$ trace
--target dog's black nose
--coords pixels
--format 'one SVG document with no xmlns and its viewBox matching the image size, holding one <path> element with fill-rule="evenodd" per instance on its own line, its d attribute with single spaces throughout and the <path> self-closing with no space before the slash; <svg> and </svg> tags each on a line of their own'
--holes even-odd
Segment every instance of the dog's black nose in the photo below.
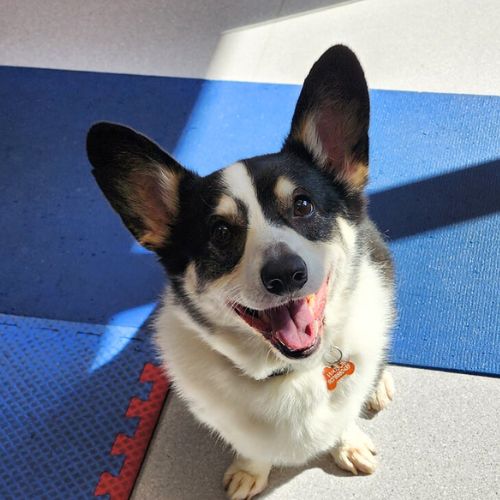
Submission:
<svg viewBox="0 0 500 500">
<path fill-rule="evenodd" d="M 295 254 L 282 255 L 278 258 L 273 258 L 266 262 L 261 271 L 261 278 L 265 288 L 271 293 L 278 295 L 282 295 L 293 292 L 302 288 L 308 279 L 306 265 L 302 258 Z"/>
</svg>

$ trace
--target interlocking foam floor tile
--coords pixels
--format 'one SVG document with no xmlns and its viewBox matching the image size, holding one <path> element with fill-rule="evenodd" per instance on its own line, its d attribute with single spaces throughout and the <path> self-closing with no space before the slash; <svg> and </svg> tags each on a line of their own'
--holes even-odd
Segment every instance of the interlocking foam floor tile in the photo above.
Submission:
<svg viewBox="0 0 500 500">
<path fill-rule="evenodd" d="M 139 411 L 151 409 L 151 401 L 143 386 L 144 382 L 152 382 L 151 368 L 139 379 L 146 363 L 155 358 L 148 329 L 114 327 L 22 317 L 0 314 L 0 451 L 0 498 L 16 498 L 87 499 L 92 497 L 101 474 L 105 471 L 114 476 L 120 476 L 125 456 L 110 453 L 118 433 L 136 438 L 132 447 L 135 463 L 140 462 L 140 448 L 144 451 L 159 413 L 158 391 L 165 396 L 166 382 L 162 381 L 151 389 L 157 401 L 156 414 Z M 111 352 L 105 356 L 107 362 L 96 367 L 95 362 L 104 349 Z M 141 403 L 132 397 L 139 396 L 148 401 Z M 128 467 L 128 484 L 133 483 Z M 112 499 L 121 499 L 127 496 L 113 495 Z M 138 432 L 146 442 L 140 443 Z"/>
<path fill-rule="evenodd" d="M 168 382 L 161 367 L 153 364 L 149 363 L 144 366 L 140 379 L 142 383 L 152 383 L 151 391 L 147 398 L 143 399 L 136 397 L 132 398 L 126 413 L 126 418 L 138 418 L 139 422 L 132 436 L 121 434 L 117 435 L 111 451 L 111 455 L 125 455 L 124 462 L 118 475 L 114 475 L 107 471 L 101 474 L 95 490 L 95 496 L 108 495 L 111 500 L 124 500 L 128 499 L 132 491 L 149 444 L 161 412 L 168 389 Z"/>
</svg>

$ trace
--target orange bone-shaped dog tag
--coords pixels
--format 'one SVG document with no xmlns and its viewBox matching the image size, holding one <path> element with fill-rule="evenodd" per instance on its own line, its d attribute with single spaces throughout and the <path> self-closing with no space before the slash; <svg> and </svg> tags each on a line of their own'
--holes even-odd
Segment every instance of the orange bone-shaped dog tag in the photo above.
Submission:
<svg viewBox="0 0 500 500">
<path fill-rule="evenodd" d="M 339 380 L 346 376 L 354 373 L 355 369 L 355 365 L 350 361 L 341 361 L 331 366 L 328 366 L 323 369 L 323 375 L 326 381 L 328 390 L 331 391 L 335 389 Z"/>
</svg>

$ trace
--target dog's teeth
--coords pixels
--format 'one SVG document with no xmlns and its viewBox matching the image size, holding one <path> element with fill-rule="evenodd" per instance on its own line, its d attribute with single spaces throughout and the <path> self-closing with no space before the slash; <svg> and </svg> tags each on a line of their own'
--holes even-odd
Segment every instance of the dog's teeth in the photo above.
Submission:
<svg viewBox="0 0 500 500">
<path fill-rule="evenodd" d="M 310 312 L 314 315 L 315 306 L 316 298 L 315 294 L 311 294 L 306 297 L 306 302 Z"/>
</svg>

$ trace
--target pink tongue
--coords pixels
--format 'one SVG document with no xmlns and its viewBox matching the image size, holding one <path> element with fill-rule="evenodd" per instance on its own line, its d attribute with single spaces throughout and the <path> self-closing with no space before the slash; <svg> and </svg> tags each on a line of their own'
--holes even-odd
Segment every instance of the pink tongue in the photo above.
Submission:
<svg viewBox="0 0 500 500">
<path fill-rule="evenodd" d="M 279 340 L 291 350 L 302 350 L 308 348 L 314 343 L 315 337 L 312 326 L 314 319 L 304 298 L 287 306 L 283 306 L 273 311 L 270 315 L 270 321 L 273 333 L 274 331 Z"/>
</svg>

